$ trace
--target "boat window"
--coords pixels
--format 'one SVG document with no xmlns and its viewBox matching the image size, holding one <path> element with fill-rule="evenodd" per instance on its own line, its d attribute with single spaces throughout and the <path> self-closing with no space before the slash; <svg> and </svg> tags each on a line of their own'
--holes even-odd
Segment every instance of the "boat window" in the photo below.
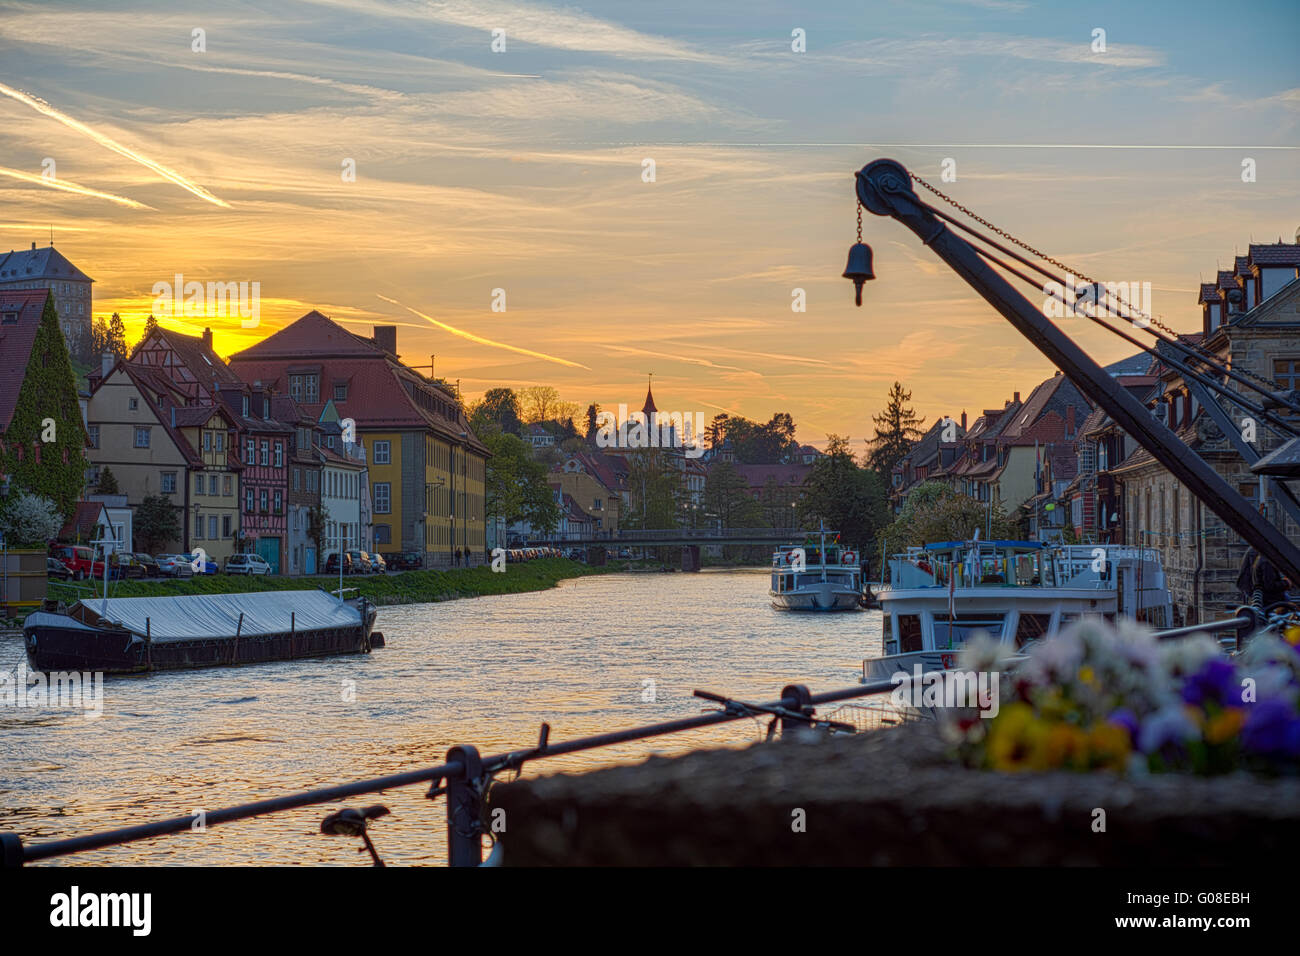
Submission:
<svg viewBox="0 0 1300 956">
<path fill-rule="evenodd" d="M 1045 637 L 1049 630 L 1051 619 L 1051 614 L 1020 613 L 1015 638 L 1016 647 L 1021 649 L 1027 642 Z"/>
<path fill-rule="evenodd" d="M 922 651 L 922 634 L 921 623 L 919 615 L 900 615 L 898 617 L 898 623 L 900 646 L 900 653 Z"/>
<path fill-rule="evenodd" d="M 934 627 L 935 649 L 941 649 L 958 647 L 977 633 L 984 632 L 997 637 L 1001 635 L 1004 618 L 1002 613 L 983 613 L 958 614 L 953 618 L 950 626 L 949 615 L 937 612 L 934 616 Z"/>
<path fill-rule="evenodd" d="M 883 639 L 886 643 L 891 642 L 893 638 L 892 631 L 892 616 L 888 613 L 882 614 L 882 631 Z"/>
</svg>

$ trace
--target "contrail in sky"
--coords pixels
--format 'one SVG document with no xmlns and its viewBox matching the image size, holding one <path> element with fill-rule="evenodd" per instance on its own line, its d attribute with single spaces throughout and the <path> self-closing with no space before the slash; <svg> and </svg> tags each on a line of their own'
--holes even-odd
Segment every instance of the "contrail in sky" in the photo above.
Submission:
<svg viewBox="0 0 1300 956">
<path fill-rule="evenodd" d="M 377 294 L 379 298 L 402 308 L 452 334 L 480 344 L 502 349 L 566 366 L 591 370 L 588 366 L 542 353 L 494 341 L 448 325 L 383 294 Z"/>
<path fill-rule="evenodd" d="M 74 130 L 83 134 L 105 147 L 144 166 L 203 200 L 223 208 L 233 208 L 230 204 L 178 173 L 142 155 L 56 109 L 44 101 L 0 83 L 0 93 L 28 106 Z"/>
<path fill-rule="evenodd" d="M 153 207 L 128 198 L 97 190 L 64 180 L 37 175 L 7 168 L 0 166 L 0 175 L 6 176 L 46 187 L 58 189 L 92 197 L 101 198 L 130 208 L 143 209 L 153 209 Z"/>
</svg>

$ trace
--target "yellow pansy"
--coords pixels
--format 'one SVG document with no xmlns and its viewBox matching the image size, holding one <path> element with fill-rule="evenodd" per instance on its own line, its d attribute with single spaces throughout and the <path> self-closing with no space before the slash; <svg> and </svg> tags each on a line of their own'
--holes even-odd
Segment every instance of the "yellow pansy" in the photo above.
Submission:
<svg viewBox="0 0 1300 956">
<path fill-rule="evenodd" d="M 1207 720 L 1204 727 L 1204 737 L 1207 742 L 1213 744 L 1221 743 L 1235 736 L 1241 729 L 1244 724 L 1246 715 L 1244 710 L 1236 708 L 1230 708 L 1222 711 Z"/>
</svg>

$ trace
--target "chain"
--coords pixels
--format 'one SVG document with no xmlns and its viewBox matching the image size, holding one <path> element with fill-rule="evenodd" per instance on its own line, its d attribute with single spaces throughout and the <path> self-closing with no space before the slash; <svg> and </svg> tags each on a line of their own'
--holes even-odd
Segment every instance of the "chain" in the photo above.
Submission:
<svg viewBox="0 0 1300 956">
<path fill-rule="evenodd" d="M 1075 275 L 1094 287 L 1100 284 L 1088 275 L 1078 271 L 1047 255 L 992 224 L 939 190 L 914 173 L 908 173 L 914 181 L 987 229 L 1027 251 L 1036 257 L 1055 266 L 1068 274 Z M 1151 325 L 1173 337 L 1176 341 L 1203 356 L 1218 360 L 1217 356 L 1201 346 L 1187 340 L 1184 333 L 1177 332 L 1159 319 L 1133 307 L 1116 293 L 1113 298 L 1126 309 Z M 1278 383 L 1243 368 L 1237 368 L 1236 372 L 1272 388 L 1278 388 Z M 859 225 L 861 220 L 861 205 L 859 201 Z"/>
<path fill-rule="evenodd" d="M 862 243 L 862 210 L 863 208 L 860 199 L 857 204 L 857 239 L 858 243 Z"/>
</svg>

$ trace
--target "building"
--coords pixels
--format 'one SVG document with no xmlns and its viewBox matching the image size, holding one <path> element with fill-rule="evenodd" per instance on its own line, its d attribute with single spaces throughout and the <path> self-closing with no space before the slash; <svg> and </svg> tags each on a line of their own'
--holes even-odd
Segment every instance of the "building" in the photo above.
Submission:
<svg viewBox="0 0 1300 956">
<path fill-rule="evenodd" d="M 53 296 L 61 330 L 70 353 L 75 360 L 83 363 L 91 361 L 91 328 L 93 312 L 93 280 L 72 263 L 52 245 L 38 249 L 34 241 L 30 250 L 0 252 L 0 291 L 31 289 L 48 289 Z"/>
<path fill-rule="evenodd" d="M 289 490 L 289 455 L 296 429 L 274 418 L 271 390 L 263 386 L 223 383 L 217 386 L 217 397 L 235 422 L 237 434 L 237 455 L 242 468 L 240 477 L 239 520 L 235 535 L 236 552 L 256 553 L 266 560 L 275 574 L 288 571 L 289 523 L 287 505 Z"/>
<path fill-rule="evenodd" d="M 1125 543 L 1160 550 L 1177 621 L 1195 623 L 1222 617 L 1240 603 L 1236 580 L 1247 546 L 1143 448 L 1136 448 L 1111 472 L 1122 481 Z M 1300 243 L 1250 244 L 1247 257 L 1234 257 L 1234 269 L 1219 271 L 1216 282 L 1203 284 L 1197 296 L 1204 316 L 1199 345 L 1221 365 L 1262 378 L 1272 388 L 1300 397 Z M 1195 385 L 1161 362 L 1145 401 L 1153 413 L 1258 509 L 1261 521 L 1268 521 L 1293 540 L 1300 540 L 1300 526 L 1267 481 L 1252 473 L 1236 442 L 1247 440 L 1261 457 L 1280 446 L 1283 439 L 1264 422 L 1249 423 L 1239 406 L 1224 406 L 1235 427 L 1232 436 L 1219 426 L 1197 398 Z M 1257 399 L 1257 393 L 1246 392 L 1244 398 Z"/>
<path fill-rule="evenodd" d="M 595 536 L 614 536 L 618 534 L 620 517 L 627 503 L 628 468 L 625 458 L 585 449 L 567 456 L 548 477 L 548 483 L 570 496 L 590 518 L 592 531 Z"/>
<path fill-rule="evenodd" d="M 180 511 L 180 534 L 163 545 L 163 551 L 188 551 L 200 546 L 216 561 L 230 553 L 233 541 L 235 509 L 238 491 L 238 468 L 229 460 L 234 434 L 233 419 L 213 403 L 187 405 L 171 379 L 152 368 L 114 361 L 106 356 L 101 372 L 91 378 L 92 389 L 87 406 L 91 484 L 98 484 L 99 470 L 108 465 L 129 508 L 138 509 L 146 497 L 162 496 Z"/>
<path fill-rule="evenodd" d="M 967 416 L 964 410 L 959 421 L 946 417 L 939 419 L 927 431 L 897 463 L 892 470 L 889 495 L 895 514 L 900 512 L 909 492 L 918 484 L 933 479 L 942 471 L 953 466 L 963 449 L 962 442 L 966 438 Z"/>
<path fill-rule="evenodd" d="M 286 496 L 287 517 L 286 540 L 287 565 L 285 572 L 292 575 L 315 574 L 324 564 L 318 557 L 318 543 L 312 536 L 313 513 L 321 506 L 321 463 L 318 455 L 319 425 L 312 416 L 304 411 L 288 396 L 276 395 L 272 397 L 272 416 L 293 430 L 288 440 L 288 478 Z"/>
<path fill-rule="evenodd" d="M 230 367 L 244 379 L 288 394 L 310 413 L 320 417 L 329 401 L 365 448 L 371 494 L 373 546 L 378 551 L 423 551 L 429 565 L 451 566 L 456 552 L 468 553 L 470 564 L 485 563 L 485 486 L 487 449 L 473 434 L 456 391 L 444 382 L 421 375 L 399 362 L 396 326 L 376 326 L 370 339 L 350 332 L 315 310 L 248 349 L 231 356 Z"/>
<path fill-rule="evenodd" d="M 364 463 L 328 447 L 318 447 L 317 452 L 321 465 L 321 504 L 325 517 L 325 537 L 322 544 L 323 554 L 326 561 L 331 553 L 356 549 L 364 550 L 364 526 L 362 512 L 362 500 L 364 496 L 366 468 Z"/>
</svg>

